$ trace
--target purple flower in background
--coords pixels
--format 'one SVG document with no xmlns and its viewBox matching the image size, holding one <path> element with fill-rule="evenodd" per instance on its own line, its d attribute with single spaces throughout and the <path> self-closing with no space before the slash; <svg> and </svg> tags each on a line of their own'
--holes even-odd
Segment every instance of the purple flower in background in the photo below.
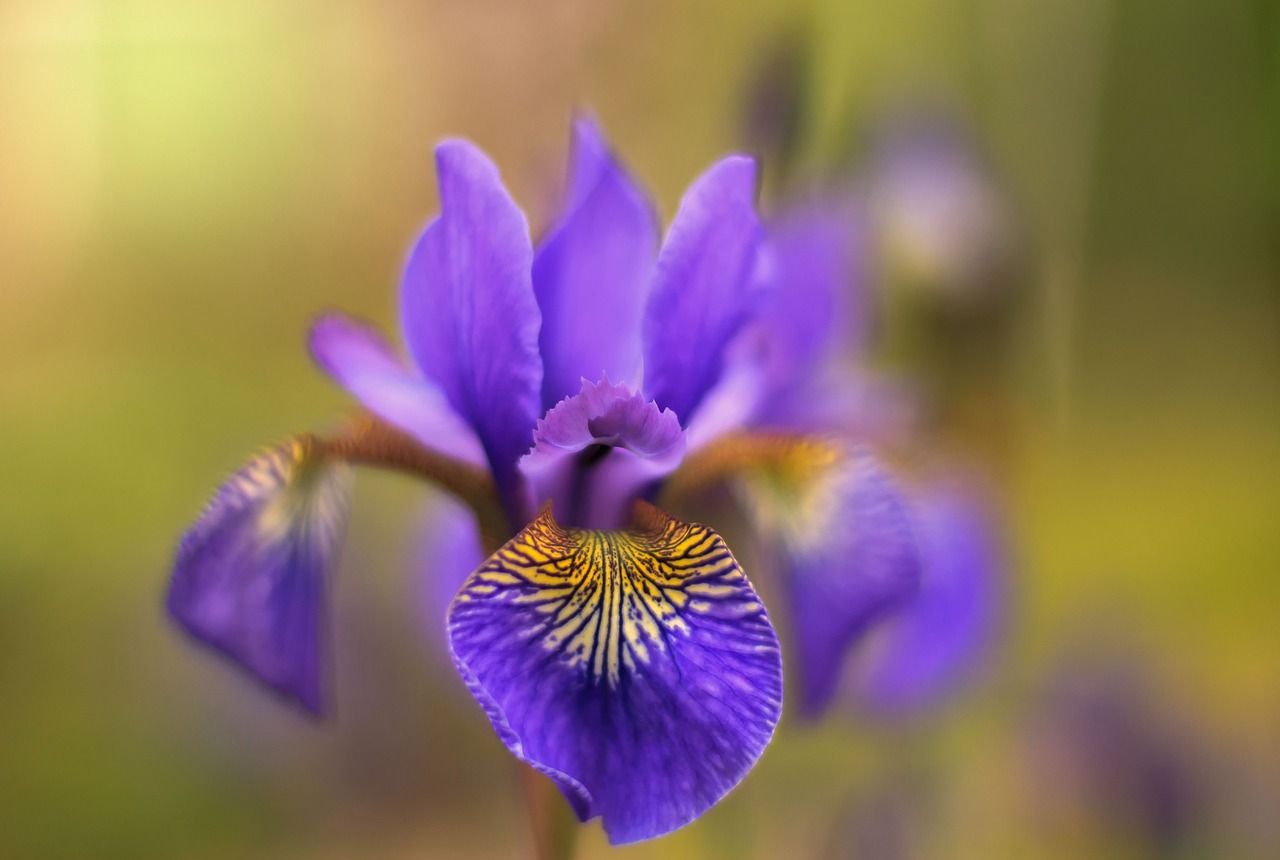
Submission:
<svg viewBox="0 0 1280 860">
<path fill-rule="evenodd" d="M 851 695 L 858 704 L 885 716 L 920 711 L 935 703 L 973 673 L 996 635 L 1001 617 L 1003 554 L 994 526 L 991 504 L 966 483 L 952 479 L 946 482 L 937 481 L 912 497 L 923 561 L 921 586 L 916 596 L 883 621 L 856 667 Z"/>
<path fill-rule="evenodd" d="M 892 118 L 879 127 L 865 169 L 870 218 L 878 236 L 879 252 L 893 282 L 934 295 L 944 303 L 962 307 L 979 305 L 991 298 L 1013 273 L 1017 248 L 1014 214 L 1010 200 L 973 139 L 958 122 L 936 112 L 912 112 Z"/>
<path fill-rule="evenodd" d="M 1103 631 L 1094 633 L 1096 639 L 1061 662 L 1049 676 L 1025 718 L 1022 755 L 1019 760 L 1027 786 L 1026 800 L 1041 829 L 1057 837 L 1090 821 L 1119 836 L 1148 857 L 1229 856 L 1236 853 L 1215 842 L 1227 835 L 1219 820 L 1219 806 L 1237 811 L 1249 807 L 1247 769 L 1234 768 L 1231 780 L 1215 780 L 1214 771 L 1221 750 L 1208 743 L 1194 724 L 1194 707 L 1160 685 L 1147 660 Z"/>
<path fill-rule="evenodd" d="M 558 219 L 538 245 L 491 162 L 469 143 L 447 141 L 436 150 L 442 213 L 426 229 L 409 256 L 401 296 L 405 362 L 372 327 L 337 314 L 322 316 L 311 329 L 310 348 L 317 363 L 369 411 L 330 439 L 306 435 L 255 461 L 227 482 L 181 543 L 168 606 L 181 626 L 314 714 L 323 713 L 325 600 L 345 512 L 348 465 L 405 470 L 445 487 L 471 508 L 477 528 L 449 530 L 459 546 L 438 551 L 444 577 L 475 551 L 477 529 L 488 557 L 461 584 L 446 615 L 453 663 L 511 753 L 554 781 L 582 821 L 599 815 L 614 844 L 658 836 L 690 822 L 733 788 L 762 754 L 781 715 L 782 671 L 778 640 L 760 598 L 718 533 L 665 512 L 695 502 L 699 490 L 717 482 L 740 482 L 764 538 L 779 549 L 800 662 L 802 704 L 813 712 L 829 701 L 846 649 L 876 621 L 917 594 L 923 564 L 911 506 L 865 444 L 851 440 L 845 417 L 877 399 L 838 370 L 834 358 L 858 336 L 842 308 L 853 258 L 847 237 L 816 211 L 765 229 L 755 213 L 755 164 L 747 157 L 727 156 L 692 183 L 663 239 L 652 207 L 589 120 L 575 124 L 566 195 Z"/>
<path fill-rule="evenodd" d="M 906 493 L 868 451 L 867 443 L 894 443 L 906 436 L 904 394 L 852 369 L 867 353 L 870 303 L 865 295 L 864 212 L 849 196 L 795 201 L 768 223 L 768 256 L 761 275 L 762 312 L 754 318 L 746 349 L 737 351 L 729 375 L 756 379 L 755 398 L 741 420 L 759 433 L 786 433 L 827 440 L 825 446 L 800 446 L 789 467 L 810 473 L 805 477 L 780 475 L 773 461 L 762 461 L 731 476 L 764 542 L 773 544 L 787 602 L 802 714 L 816 718 L 832 702 L 851 662 L 855 662 L 853 701 L 876 712 L 898 714 L 931 706 L 970 672 L 991 639 L 998 616 L 1001 564 L 989 503 L 963 485 L 942 483 Z M 865 640 L 876 648 L 852 648 Z"/>
</svg>

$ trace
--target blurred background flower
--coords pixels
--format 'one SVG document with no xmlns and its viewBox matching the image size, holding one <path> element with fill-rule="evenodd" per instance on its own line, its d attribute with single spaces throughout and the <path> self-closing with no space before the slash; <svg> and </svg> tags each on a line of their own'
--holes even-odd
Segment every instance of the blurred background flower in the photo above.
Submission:
<svg viewBox="0 0 1280 860">
<path fill-rule="evenodd" d="M 1013 266 L 981 312 L 939 309 L 928 290 L 899 288 L 878 263 L 871 283 L 878 322 L 864 366 L 922 389 L 905 409 L 918 436 L 900 455 L 927 477 L 934 460 L 971 465 L 989 478 L 1015 560 L 1001 645 L 943 707 L 911 720 L 833 716 L 803 731 L 789 719 L 748 782 L 690 828 L 628 851 L 633 857 L 924 856 L 1148 857 L 1140 820 L 1062 830 L 1061 797 L 1027 775 L 1027 724 L 1074 707 L 1052 694 L 1065 649 L 1104 615 L 1134 640 L 1160 682 L 1151 699 L 1187 716 L 1172 733 L 1196 749 L 1183 808 L 1191 818 L 1227 785 L 1226 825 L 1209 825 L 1208 856 L 1274 857 L 1280 706 L 1274 489 L 1280 480 L 1276 226 L 1280 208 L 1280 57 L 1273 4 L 1096 0 L 756 3 L 431 2 L 165 4 L 148 0 L 13 0 L 0 8 L 0 441 L 0 734 L 0 855 L 18 857 L 512 857 L 526 840 L 506 757 L 454 674 L 427 646 L 416 591 L 419 517 L 431 491 L 389 475 L 361 480 L 338 576 L 335 723 L 314 729 L 183 644 L 165 622 L 159 599 L 176 539 L 212 485 L 263 441 L 322 424 L 344 401 L 311 367 L 300 344 L 314 308 L 341 305 L 390 329 L 403 254 L 437 205 L 430 150 L 443 135 L 466 135 L 491 154 L 534 223 L 549 224 L 570 112 L 590 103 L 670 218 L 684 183 L 729 148 L 762 145 L 765 213 L 841 178 L 868 204 L 886 123 L 927 109 L 963 132 L 965 164 L 980 164 L 1013 228 Z M 743 134 L 742 106 L 782 66 L 803 95 L 768 146 Z M 581 856 L 607 856 L 603 833 L 586 831 Z M 871 260 L 888 259 L 873 230 Z"/>
</svg>

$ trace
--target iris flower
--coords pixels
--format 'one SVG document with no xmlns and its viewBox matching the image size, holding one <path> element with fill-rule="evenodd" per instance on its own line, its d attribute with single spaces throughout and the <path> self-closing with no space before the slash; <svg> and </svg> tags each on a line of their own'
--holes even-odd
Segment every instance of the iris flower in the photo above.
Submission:
<svg viewBox="0 0 1280 860">
<path fill-rule="evenodd" d="M 1019 247 L 1013 203 L 977 142 L 959 122 L 941 113 L 918 109 L 883 121 L 877 129 L 864 171 L 871 218 L 881 238 L 883 264 L 904 288 L 915 290 L 943 304 L 961 308 L 976 308 L 991 304 L 1007 292 L 1017 271 Z"/>
<path fill-rule="evenodd" d="M 830 699 L 846 648 L 871 621 L 916 593 L 922 564 L 908 503 L 870 450 L 824 425 L 832 403 L 860 397 L 856 386 L 843 387 L 829 360 L 841 341 L 838 270 L 820 262 L 816 249 L 843 255 L 843 239 L 808 225 L 765 230 L 755 209 L 755 162 L 736 154 L 717 162 L 691 185 L 662 241 L 654 209 L 590 120 L 576 122 L 563 210 L 538 245 L 492 163 L 468 142 L 446 141 L 435 151 L 442 209 L 409 254 L 400 298 L 406 361 L 372 326 L 335 313 L 318 319 L 308 341 L 316 363 L 365 409 L 349 426 L 332 436 L 300 435 L 254 459 L 228 480 L 179 544 L 168 609 L 183 628 L 313 714 L 325 713 L 325 634 L 329 580 L 343 531 L 352 465 L 399 469 L 442 485 L 470 506 L 488 556 L 461 585 L 446 615 L 453 663 L 511 753 L 554 781 L 582 821 L 598 816 L 614 844 L 658 836 L 692 821 L 734 787 L 761 756 L 781 715 L 783 678 L 779 642 L 761 598 L 718 533 L 665 512 L 718 482 L 745 487 L 752 514 L 778 551 L 796 651 L 803 708 L 817 711 Z"/>
</svg>

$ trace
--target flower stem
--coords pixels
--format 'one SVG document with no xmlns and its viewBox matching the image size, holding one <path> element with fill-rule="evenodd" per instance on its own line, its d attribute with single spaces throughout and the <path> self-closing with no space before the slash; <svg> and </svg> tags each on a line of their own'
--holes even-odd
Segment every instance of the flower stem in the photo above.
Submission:
<svg viewBox="0 0 1280 860">
<path fill-rule="evenodd" d="M 311 443 L 316 446 L 318 454 L 339 458 L 354 465 L 370 466 L 405 473 L 431 482 L 451 492 L 474 510 L 485 546 L 499 547 L 511 536 L 512 531 L 491 475 L 484 469 L 469 463 L 462 462 L 422 446 L 414 439 L 398 429 L 367 413 L 359 413 L 340 433 L 328 438 L 311 437 Z"/>
<path fill-rule="evenodd" d="M 578 823 L 567 803 L 550 779 L 526 764 L 520 763 L 519 775 L 524 803 L 529 818 L 533 848 L 533 857 L 537 860 L 569 860 L 573 857 Z"/>
</svg>

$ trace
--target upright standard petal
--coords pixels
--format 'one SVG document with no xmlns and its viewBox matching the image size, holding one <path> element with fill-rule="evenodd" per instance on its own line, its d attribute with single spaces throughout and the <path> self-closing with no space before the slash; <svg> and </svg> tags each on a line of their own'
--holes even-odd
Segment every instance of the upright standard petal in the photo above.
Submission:
<svg viewBox="0 0 1280 860">
<path fill-rule="evenodd" d="M 861 663 L 853 690 L 858 702 L 879 712 L 896 713 L 923 709 L 940 700 L 975 668 L 995 633 L 1001 600 L 1002 556 L 992 530 L 988 506 L 971 491 L 957 486 L 930 491 L 915 505 L 924 561 L 920 593 L 884 624 L 874 648 Z"/>
<path fill-rule="evenodd" d="M 687 423 L 686 434 L 690 451 L 699 450 L 716 441 L 756 424 L 767 415 L 773 401 L 766 383 L 768 379 L 766 369 L 756 356 L 734 357 L 735 349 L 730 349 L 730 357 L 719 380 L 709 389 L 691 420 Z"/>
<path fill-rule="evenodd" d="M 618 382 L 637 382 L 641 359 L 640 322 L 659 239 L 657 220 L 649 201 L 612 156 L 596 124 L 584 118 L 575 123 L 569 186 L 565 207 L 556 226 L 539 247 L 533 263 L 533 284 L 542 317 L 540 342 L 544 368 L 542 403 L 545 410 L 577 392 L 582 378 L 596 380 L 606 376 Z"/>
<path fill-rule="evenodd" d="M 598 383 L 583 382 L 579 393 L 561 402 L 540 421 L 534 434 L 534 447 L 519 464 L 536 499 L 551 501 L 556 518 L 565 525 L 609 529 L 621 527 L 630 516 L 634 499 L 642 497 L 646 488 L 670 473 L 681 463 L 685 450 L 684 434 L 674 412 L 659 410 L 655 404 L 621 384 L 614 385 L 606 379 Z"/>
<path fill-rule="evenodd" d="M 325 461 L 315 453 L 313 440 L 302 436 L 261 454 L 225 482 L 196 523 L 183 536 L 177 553 L 167 603 L 169 613 L 190 635 L 223 653 L 270 687 L 319 716 L 323 711 L 323 628 L 327 618 L 328 573 L 344 531 L 351 472 L 344 464 Z"/>
<path fill-rule="evenodd" d="M 851 646 L 875 624 L 914 596 L 919 588 L 922 561 L 907 503 L 887 474 L 870 455 L 857 451 L 829 470 L 807 491 L 801 504 L 777 504 L 773 488 L 747 483 L 748 495 L 761 530 L 778 538 L 784 582 L 791 609 L 791 627 L 801 684 L 801 707 L 805 716 L 817 716 L 833 697 Z"/>
<path fill-rule="evenodd" d="M 706 527 L 682 523 L 641 502 L 636 530 L 622 533 L 561 528 L 547 510 L 470 576 L 449 612 L 450 639 L 456 665 L 510 751 L 556 781 L 582 821 L 600 815 L 612 843 L 625 843 L 662 835 L 695 819 L 741 780 L 766 747 L 781 713 L 782 674 L 778 642 L 760 600 L 722 540 Z"/>
<path fill-rule="evenodd" d="M 729 343 L 739 333 L 751 310 L 753 277 L 762 232 L 754 209 L 755 165 L 750 158 L 732 155 L 715 165 L 692 185 L 685 195 L 660 253 L 642 328 L 646 393 L 662 407 L 672 409 L 687 427 L 706 394 L 721 376 Z"/>
<path fill-rule="evenodd" d="M 862 320 L 851 319 L 852 309 L 864 303 L 855 299 L 862 260 L 856 215 L 850 203 L 816 201 L 794 206 L 768 224 L 769 265 L 761 273 L 765 282 L 756 319 L 767 336 L 766 366 L 772 387 L 786 389 L 806 380 L 823 359 L 830 359 L 840 352 L 850 352 L 858 345 Z"/>
<path fill-rule="evenodd" d="M 531 282 L 532 250 L 526 220 L 502 184 L 497 169 L 478 149 L 460 140 L 441 143 L 436 152 L 442 213 L 425 231 L 409 258 L 402 294 L 403 325 L 409 349 L 424 374 L 440 386 L 452 407 L 475 428 L 492 466 L 499 490 L 509 498 L 516 480 L 515 461 L 528 449 L 540 406 L 542 367 L 538 351 L 540 317 Z"/>
<path fill-rule="evenodd" d="M 399 360 L 386 342 L 373 327 L 338 314 L 327 314 L 313 324 L 309 337 L 310 352 L 322 370 L 347 390 L 372 412 L 412 436 L 423 445 L 446 455 L 474 465 L 485 465 L 484 451 L 472 427 L 454 411 L 439 387 L 423 379 Z"/>
</svg>

